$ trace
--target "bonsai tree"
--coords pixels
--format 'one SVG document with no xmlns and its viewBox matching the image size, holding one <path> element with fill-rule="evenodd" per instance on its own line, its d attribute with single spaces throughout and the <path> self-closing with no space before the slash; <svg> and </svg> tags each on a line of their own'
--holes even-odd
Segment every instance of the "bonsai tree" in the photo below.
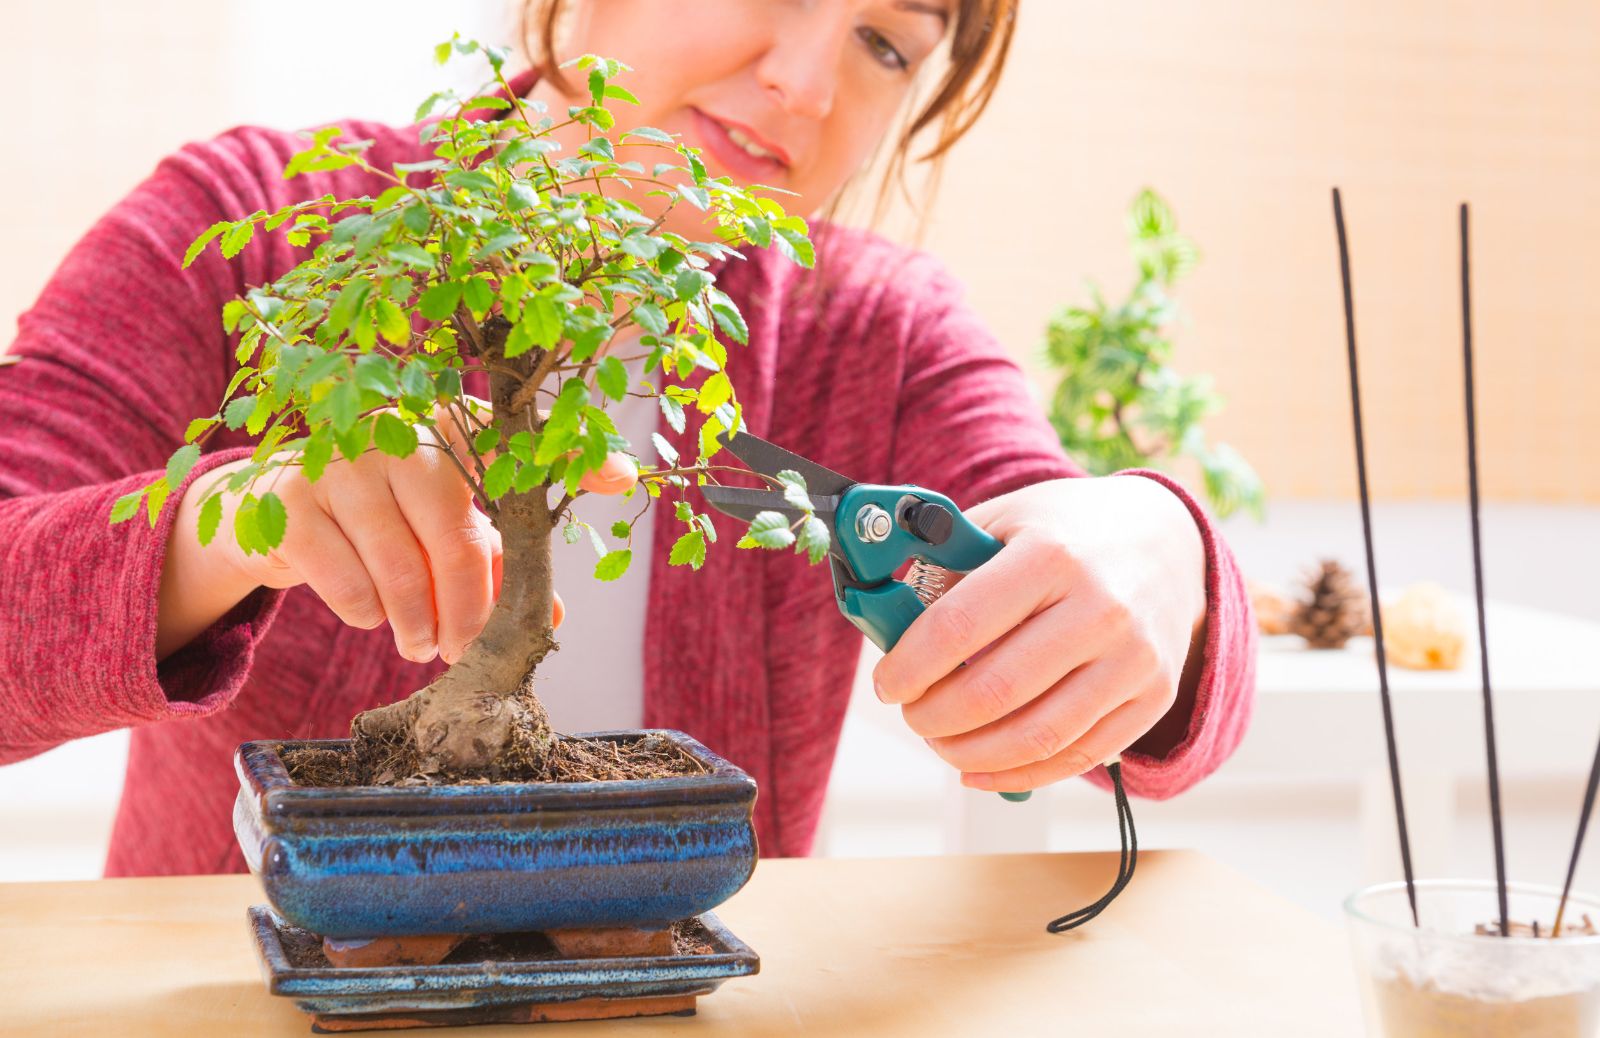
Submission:
<svg viewBox="0 0 1600 1038">
<path fill-rule="evenodd" d="M 1199 259 L 1194 243 L 1179 232 L 1172 210 L 1156 193 L 1146 188 L 1134 199 L 1129 216 L 1130 236 L 1139 273 L 1125 302 L 1111 307 L 1098 287 L 1090 284 L 1091 304 L 1064 308 L 1048 323 L 1044 355 L 1063 373 L 1050 405 L 1050 417 L 1065 449 L 1097 476 L 1132 467 L 1162 466 L 1169 459 L 1188 457 L 1199 464 L 1208 499 L 1222 518 L 1243 507 L 1260 517 L 1264 507 L 1264 488 L 1251 466 L 1230 446 L 1208 442 L 1200 422 L 1222 406 L 1207 377 L 1182 377 L 1167 366 L 1173 349 L 1169 329 L 1179 313 L 1170 292 Z"/>
<path fill-rule="evenodd" d="M 591 55 L 574 63 L 587 75 L 588 102 L 555 116 L 515 95 L 502 72 L 508 52 L 457 37 L 436 48 L 441 64 L 453 54 L 486 56 L 494 79 L 479 97 L 436 92 L 417 110 L 427 132 L 433 158 L 380 170 L 365 158 L 368 141 L 340 141 L 338 127 L 317 130 L 283 175 L 359 167 L 389 186 L 375 197 L 318 198 L 210 226 L 187 251 L 185 267 L 214 242 L 231 259 L 259 233 L 284 229 L 291 245 L 317 245 L 308 259 L 222 308 L 223 326 L 237 337 L 238 368 L 215 415 L 194 418 L 161 478 L 116 502 L 111 520 L 126 521 L 143 505 L 151 524 L 220 425 L 261 437 L 248 465 L 204 488 L 196 533 L 203 544 L 218 536 L 224 493 L 241 494 L 231 534 L 246 552 L 266 552 L 281 544 L 289 520 L 269 476 L 290 465 L 315 482 L 335 460 L 377 450 L 400 458 L 430 446 L 448 455 L 503 538 L 503 587 L 485 628 L 459 660 L 409 699 L 359 715 L 351 725 L 357 758 L 384 766 L 385 779 L 550 775 L 558 741 L 533 690 L 534 671 L 553 648 L 552 534 L 595 543 L 597 580 L 615 580 L 632 564 L 630 521 L 600 532 L 573 514 L 581 480 L 615 450 L 630 450 L 607 411 L 629 395 L 653 397 L 673 430 L 683 433 L 692 414 L 699 418 L 698 455 L 691 464 L 653 433 L 661 465 L 639 465 L 646 507 L 669 500 L 684 531 L 671 549 L 670 564 L 700 568 L 717 530 L 685 500 L 684 488 L 710 479 L 721 435 L 741 428 L 741 408 L 727 374 L 728 344 L 746 342 L 747 324 L 707 267 L 746 245 L 772 248 L 808 268 L 814 260 L 805 222 L 766 195 L 708 175 L 695 150 L 650 127 L 617 128 L 609 102 L 639 103 L 616 79 L 627 66 Z M 795 548 L 817 562 L 828 549 L 825 524 L 766 512 L 754 520 L 740 547 Z M 683 204 L 706 213 L 709 241 L 694 241 L 663 229 L 666 215 Z M 637 331 L 646 379 L 633 384 L 626 364 L 607 349 L 629 329 Z M 563 154 L 552 133 L 577 123 L 588 135 L 576 154 Z M 490 388 L 487 403 L 464 393 L 463 376 L 482 371 Z M 615 190 L 646 184 L 654 216 Z M 782 474 L 795 505 L 810 508 L 799 475 Z M 621 161 L 620 150 L 656 161 Z"/>
</svg>

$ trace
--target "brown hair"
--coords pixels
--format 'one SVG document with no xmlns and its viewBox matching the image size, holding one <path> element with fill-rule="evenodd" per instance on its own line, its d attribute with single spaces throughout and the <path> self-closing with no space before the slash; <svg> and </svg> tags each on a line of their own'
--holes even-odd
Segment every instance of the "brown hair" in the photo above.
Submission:
<svg viewBox="0 0 1600 1038">
<path fill-rule="evenodd" d="M 905 124 L 889 160 L 888 175 L 879 196 L 878 209 L 880 216 L 890 186 L 898 181 L 905 191 L 904 178 L 914 142 L 932 127 L 937 129 L 931 147 L 915 160 L 933 163 L 928 192 L 935 190 L 939 162 L 970 129 L 985 110 L 997 86 L 1012 43 L 1019 0 L 956 0 L 949 40 L 948 63 L 940 79 L 926 94 L 927 100 Z M 528 58 L 564 90 L 568 89 L 556 62 L 556 38 L 566 0 L 528 0 L 524 10 L 523 41 L 537 37 L 537 51 Z"/>
</svg>

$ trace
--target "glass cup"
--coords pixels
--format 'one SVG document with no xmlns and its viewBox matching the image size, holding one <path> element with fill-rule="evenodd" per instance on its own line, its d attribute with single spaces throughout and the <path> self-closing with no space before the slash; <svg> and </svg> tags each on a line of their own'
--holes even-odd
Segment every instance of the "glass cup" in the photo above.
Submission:
<svg viewBox="0 0 1600 1038">
<path fill-rule="evenodd" d="M 1483 937 L 1474 932 L 1478 924 L 1497 925 L 1499 914 L 1495 883 L 1476 881 L 1437 880 L 1415 883 L 1420 928 L 1413 925 L 1404 883 L 1388 883 L 1359 890 L 1345 901 L 1368 1035 L 1383 1038 L 1592 1038 L 1600 1032 L 1600 936 L 1588 932 L 1600 928 L 1600 901 L 1576 893 L 1568 897 L 1561 938 L 1548 938 L 1560 897 L 1559 889 L 1513 883 L 1508 888 L 1509 915 L 1514 935 L 1518 924 L 1538 924 L 1542 936 Z"/>
</svg>

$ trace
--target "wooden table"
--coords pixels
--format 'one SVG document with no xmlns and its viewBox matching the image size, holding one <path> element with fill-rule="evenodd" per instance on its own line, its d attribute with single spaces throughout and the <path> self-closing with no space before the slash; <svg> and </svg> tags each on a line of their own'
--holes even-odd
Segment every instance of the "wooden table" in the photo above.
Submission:
<svg viewBox="0 0 1600 1038">
<path fill-rule="evenodd" d="M 867 1036 L 1143 1034 L 1350 1038 L 1361 1030 L 1344 937 L 1337 927 L 1302 911 L 1196 852 L 1156 851 L 1141 855 L 1135 881 L 1119 901 L 1089 927 L 1068 935 L 1048 935 L 1043 923 L 1100 895 L 1115 870 L 1113 855 L 1031 855 L 865 860 L 780 860 L 761 863 L 751 883 L 718 912 L 763 958 L 759 976 L 733 979 L 701 1002 L 698 1016 L 547 1026 L 535 1034 L 682 1034 L 760 1038 L 770 1035 Z M 8 1035 L 306 1035 L 310 1019 L 265 990 L 245 923 L 245 908 L 263 899 L 251 876 L 0 885 L 0 1031 Z M 484 1036 L 529 1034 L 527 1027 L 491 1027 L 462 1033 Z"/>
</svg>

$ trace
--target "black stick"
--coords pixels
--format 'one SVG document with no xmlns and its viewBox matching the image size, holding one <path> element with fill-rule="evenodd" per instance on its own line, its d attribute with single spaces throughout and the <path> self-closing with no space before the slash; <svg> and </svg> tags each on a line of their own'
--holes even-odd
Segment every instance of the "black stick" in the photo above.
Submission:
<svg viewBox="0 0 1600 1038">
<path fill-rule="evenodd" d="M 1496 740 L 1486 633 L 1484 582 L 1481 546 L 1480 507 L 1475 411 L 1469 223 L 1469 207 L 1464 202 L 1460 207 L 1460 246 L 1463 352 L 1471 530 L 1481 670 L 1481 678 L 1491 815 L 1501 936 L 1509 936 L 1508 902 Z"/>
<path fill-rule="evenodd" d="M 1388 677 L 1374 552 L 1359 383 L 1352 284 L 1348 244 L 1340 191 L 1336 187 L 1333 191 L 1333 204 L 1339 248 L 1356 457 L 1370 604 L 1372 613 L 1382 712 L 1404 878 L 1414 926 L 1420 926 L 1410 846 L 1402 792 L 1396 739 Z"/>
<path fill-rule="evenodd" d="M 1598 745 L 1589 777 L 1571 857 L 1551 934 L 1552 938 L 1559 937 L 1565 908 L 1570 892 L 1597 792 L 1597 786 L 1600 786 L 1600 745 Z"/>
</svg>

